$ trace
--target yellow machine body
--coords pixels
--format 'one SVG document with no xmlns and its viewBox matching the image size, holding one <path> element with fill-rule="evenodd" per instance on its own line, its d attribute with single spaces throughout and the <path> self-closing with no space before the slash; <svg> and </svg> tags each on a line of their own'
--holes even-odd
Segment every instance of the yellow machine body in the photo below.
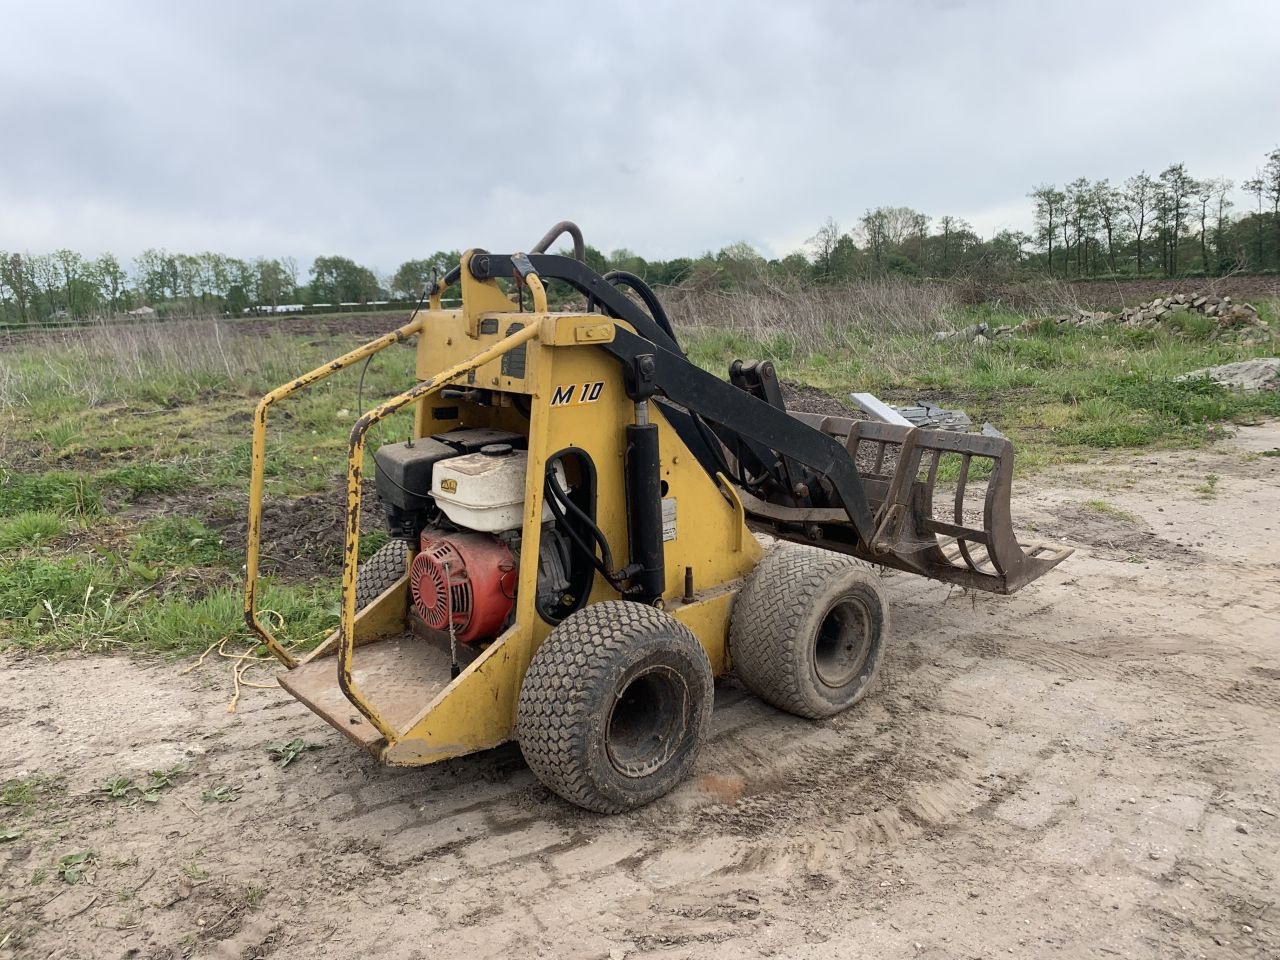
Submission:
<svg viewBox="0 0 1280 960">
<path fill-rule="evenodd" d="M 625 427 L 635 421 L 635 406 L 625 393 L 619 362 L 598 348 L 613 339 L 616 321 L 597 314 L 552 313 L 535 286 L 535 312 L 522 311 L 494 281 L 475 281 L 462 264 L 462 309 L 439 309 L 438 298 L 403 329 L 301 378 L 264 399 L 256 417 L 246 620 L 289 669 L 280 683 L 338 729 L 390 765 L 424 764 L 493 747 L 513 738 L 521 683 L 535 651 L 553 628 L 535 612 L 538 562 L 520 563 L 513 622 L 451 680 L 446 660 L 436 656 L 434 683 L 419 659 L 431 641 L 412 636 L 407 574 L 361 611 L 354 608 L 364 464 L 363 431 L 392 412 L 415 405 L 415 439 L 461 428 L 489 427 L 527 434 L 528 452 L 521 553 L 536 558 L 542 526 L 545 464 L 551 454 L 572 447 L 589 455 L 597 470 L 597 523 L 610 542 L 624 549 L 629 540 L 624 477 Z M 362 418 L 353 434 L 349 474 L 342 616 L 338 630 L 305 658 L 296 661 L 257 619 L 254 601 L 260 531 L 261 471 L 268 408 L 280 398 L 416 332 L 418 385 Z M 693 631 L 718 676 L 730 668 L 727 640 L 732 600 L 762 555 L 732 484 L 711 478 L 665 420 L 658 416 L 664 502 L 671 520 L 664 534 L 666 586 L 662 608 Z M 480 388 L 499 394 L 498 405 L 481 405 L 439 395 L 445 387 Z M 588 604 L 619 597 L 615 588 L 603 578 L 595 577 Z M 693 593 L 686 599 L 686 570 L 691 574 Z"/>
</svg>

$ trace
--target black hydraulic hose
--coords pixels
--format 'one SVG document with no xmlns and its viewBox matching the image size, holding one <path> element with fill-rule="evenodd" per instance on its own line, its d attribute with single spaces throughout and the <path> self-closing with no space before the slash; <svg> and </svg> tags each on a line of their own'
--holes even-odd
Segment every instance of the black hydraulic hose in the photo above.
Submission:
<svg viewBox="0 0 1280 960">
<path fill-rule="evenodd" d="M 550 228 L 532 249 L 531 253 L 545 253 L 556 239 L 565 233 L 569 234 L 573 242 L 573 257 L 580 262 L 585 262 L 585 246 L 581 230 L 576 224 L 568 220 L 564 220 L 557 223 Z"/>
<path fill-rule="evenodd" d="M 627 271 L 615 270 L 604 274 L 603 279 L 615 286 L 626 286 L 639 295 L 650 315 L 657 325 L 678 345 L 678 341 L 668 316 L 663 306 L 651 287 L 640 277 Z"/>
<path fill-rule="evenodd" d="M 549 506 L 556 519 L 558 525 L 562 527 L 573 543 L 589 560 L 594 568 L 619 592 L 623 592 L 622 576 L 597 556 L 593 546 L 582 539 L 578 532 L 565 516 L 562 505 L 555 494 L 557 485 L 549 474 L 546 480 L 545 494 Z M 598 536 L 603 536 L 592 523 L 593 532 Z M 607 552 L 607 544 L 602 543 L 602 549 Z"/>
<path fill-rule="evenodd" d="M 602 560 L 611 571 L 605 575 L 612 578 L 617 575 L 613 568 L 612 552 L 606 537 L 592 518 L 566 495 L 554 481 L 554 466 L 559 458 L 553 458 L 547 462 L 547 478 L 551 495 L 553 513 L 557 504 L 573 513 L 576 518 L 590 530 L 593 538 L 600 547 Z"/>
<path fill-rule="evenodd" d="M 573 257 L 580 262 L 585 262 L 585 245 L 581 229 L 574 223 L 565 219 L 553 225 L 535 245 L 530 252 L 539 254 L 544 253 L 557 238 L 565 234 L 569 234 L 573 242 Z M 456 264 L 444 277 L 440 289 L 443 290 L 459 281 L 461 274 L 461 264 Z"/>
</svg>

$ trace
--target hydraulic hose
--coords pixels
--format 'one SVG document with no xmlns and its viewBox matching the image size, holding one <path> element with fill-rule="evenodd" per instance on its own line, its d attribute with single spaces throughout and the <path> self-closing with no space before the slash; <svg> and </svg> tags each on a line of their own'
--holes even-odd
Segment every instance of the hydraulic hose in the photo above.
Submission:
<svg viewBox="0 0 1280 960">
<path fill-rule="evenodd" d="M 643 279 L 627 271 L 615 270 L 605 274 L 602 278 L 616 287 L 627 287 L 639 295 L 651 317 L 660 328 L 678 345 L 678 341 L 664 308 L 654 292 Z"/>
</svg>

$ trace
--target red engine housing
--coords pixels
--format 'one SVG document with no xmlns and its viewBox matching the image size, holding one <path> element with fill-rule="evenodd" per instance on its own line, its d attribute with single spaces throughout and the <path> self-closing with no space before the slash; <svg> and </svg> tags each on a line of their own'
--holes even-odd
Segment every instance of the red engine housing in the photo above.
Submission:
<svg viewBox="0 0 1280 960">
<path fill-rule="evenodd" d="M 517 562 L 507 544 L 490 534 L 471 532 L 454 533 L 428 529 L 422 532 L 419 551 L 411 565 L 409 581 L 414 608 L 430 628 L 447 632 L 451 616 L 457 640 L 468 643 L 496 636 L 513 608 L 517 578 Z"/>
</svg>

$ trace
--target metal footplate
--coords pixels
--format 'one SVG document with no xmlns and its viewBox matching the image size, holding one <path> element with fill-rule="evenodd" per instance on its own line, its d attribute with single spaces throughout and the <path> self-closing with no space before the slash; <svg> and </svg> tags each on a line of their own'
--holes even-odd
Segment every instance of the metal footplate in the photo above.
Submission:
<svg viewBox="0 0 1280 960">
<path fill-rule="evenodd" d="M 779 507 L 739 491 L 746 513 L 785 538 L 809 542 L 882 565 L 898 568 L 969 588 L 1008 595 L 1045 574 L 1073 552 L 1071 548 L 1046 543 L 1020 544 L 1013 530 L 1010 508 L 1013 456 L 1012 444 L 1005 438 L 925 429 L 849 418 L 793 413 L 796 418 L 844 443 L 859 471 L 874 518 L 874 534 L 868 543 L 855 535 L 844 509 Z M 942 517 L 935 514 L 935 491 L 939 485 L 953 482 L 956 486 Z M 974 483 L 986 485 L 980 501 L 965 498 Z M 953 458 L 954 466 L 942 467 L 947 457 Z"/>
</svg>

